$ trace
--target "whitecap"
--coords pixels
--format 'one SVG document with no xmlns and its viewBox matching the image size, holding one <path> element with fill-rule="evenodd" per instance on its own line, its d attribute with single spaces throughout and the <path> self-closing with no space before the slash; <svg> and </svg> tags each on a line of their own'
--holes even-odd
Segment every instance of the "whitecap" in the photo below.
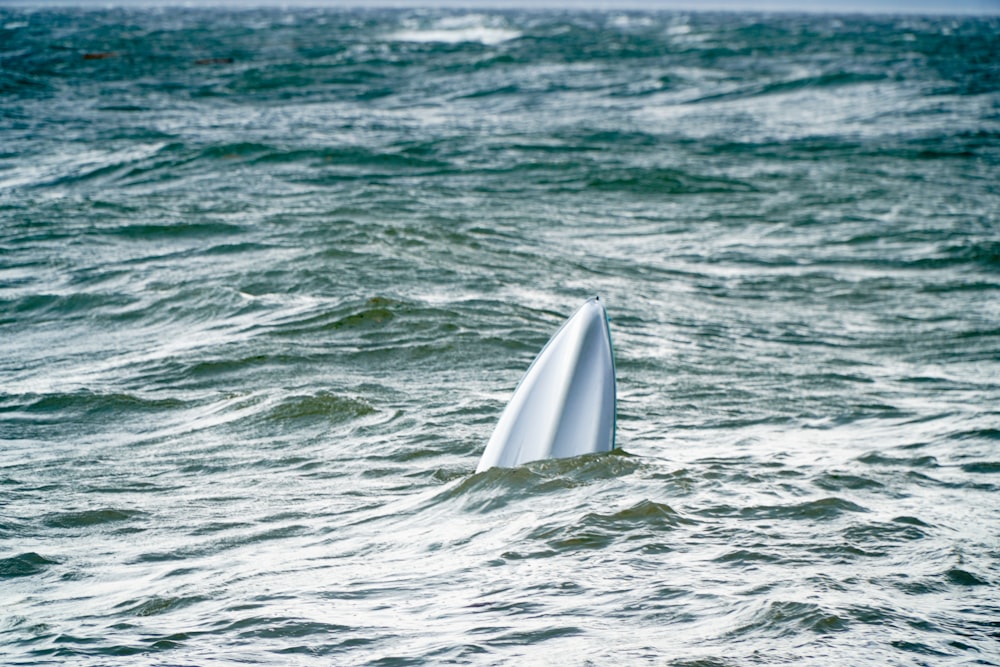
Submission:
<svg viewBox="0 0 1000 667">
<path fill-rule="evenodd" d="M 392 40 L 424 43 L 440 43 L 455 44 L 477 42 L 489 46 L 519 38 L 522 33 L 491 20 L 485 16 L 475 14 L 447 17 L 439 20 L 429 27 L 408 27 L 389 35 Z"/>
</svg>

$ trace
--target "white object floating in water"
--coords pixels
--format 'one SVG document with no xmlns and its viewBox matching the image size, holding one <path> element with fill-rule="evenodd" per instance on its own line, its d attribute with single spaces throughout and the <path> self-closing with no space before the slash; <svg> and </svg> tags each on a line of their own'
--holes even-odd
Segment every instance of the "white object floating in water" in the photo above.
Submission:
<svg viewBox="0 0 1000 667">
<path fill-rule="evenodd" d="M 542 349 L 521 380 L 500 419 L 478 465 L 476 473 L 495 467 L 514 467 L 527 462 L 551 458 L 563 458 L 611 450 L 614 446 L 616 399 L 615 368 L 607 315 L 603 305 L 596 296 L 583 304 L 563 325 Z"/>
</svg>

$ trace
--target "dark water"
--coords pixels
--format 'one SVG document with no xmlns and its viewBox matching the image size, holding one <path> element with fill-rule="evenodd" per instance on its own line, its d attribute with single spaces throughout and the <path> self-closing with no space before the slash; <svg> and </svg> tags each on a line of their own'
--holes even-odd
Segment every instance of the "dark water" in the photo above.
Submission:
<svg viewBox="0 0 1000 667">
<path fill-rule="evenodd" d="M 146 10 L 46 11 L 0 9 L 0 663 L 14 665 L 415 665 L 444 663 L 490 665 L 1000 664 L 1000 23 L 994 18 L 684 14 Z M 473 475 L 477 459 L 517 379 L 563 317 L 597 293 L 611 312 L 619 379 L 619 452 Z"/>
</svg>

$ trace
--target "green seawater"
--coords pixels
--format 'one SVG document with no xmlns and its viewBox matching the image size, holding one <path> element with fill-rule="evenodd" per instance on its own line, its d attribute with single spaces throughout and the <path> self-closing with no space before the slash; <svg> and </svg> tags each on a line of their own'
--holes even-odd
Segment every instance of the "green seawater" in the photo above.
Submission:
<svg viewBox="0 0 1000 667">
<path fill-rule="evenodd" d="M 9 665 L 925 665 L 1000 665 L 1000 24 L 995 17 L 577 11 L 61 9 L 0 7 L 0 664 Z M 519 377 L 562 320 L 595 293 L 609 310 L 618 374 L 618 451 L 474 474 L 478 457 Z"/>
</svg>

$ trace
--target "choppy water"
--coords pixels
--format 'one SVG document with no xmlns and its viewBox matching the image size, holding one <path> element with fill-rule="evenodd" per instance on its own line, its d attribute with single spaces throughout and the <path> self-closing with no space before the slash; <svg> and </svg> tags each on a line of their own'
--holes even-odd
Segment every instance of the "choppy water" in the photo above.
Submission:
<svg viewBox="0 0 1000 667">
<path fill-rule="evenodd" d="M 81 665 L 746 664 L 1000 664 L 1000 23 L 994 18 L 407 11 L 0 11 L 0 663 Z M 607 301 L 617 351 L 619 452 L 473 475 L 479 455 L 520 373 L 565 316 L 593 293 Z"/>
</svg>

